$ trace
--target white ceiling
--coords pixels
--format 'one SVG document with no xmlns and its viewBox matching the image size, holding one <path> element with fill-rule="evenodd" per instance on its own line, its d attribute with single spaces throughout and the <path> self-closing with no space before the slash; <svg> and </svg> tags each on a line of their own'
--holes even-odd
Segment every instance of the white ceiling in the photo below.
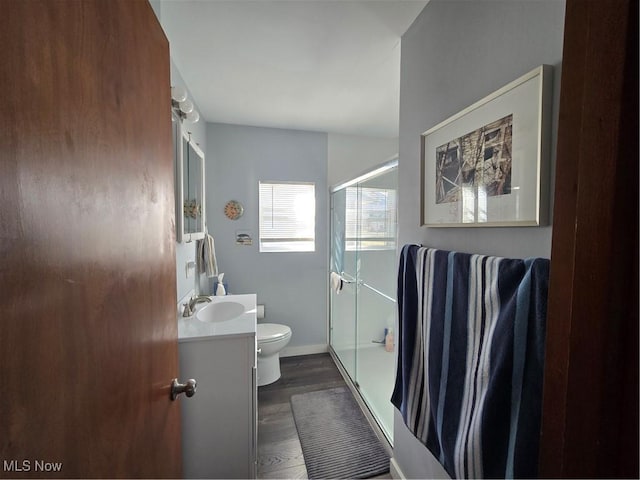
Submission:
<svg viewBox="0 0 640 480">
<path fill-rule="evenodd" d="M 408 0 L 253 0 L 162 0 L 160 17 L 171 46 L 171 56 L 188 86 L 205 121 L 362 135 L 393 137 L 398 135 L 400 68 L 400 38 L 428 1 Z"/>
</svg>

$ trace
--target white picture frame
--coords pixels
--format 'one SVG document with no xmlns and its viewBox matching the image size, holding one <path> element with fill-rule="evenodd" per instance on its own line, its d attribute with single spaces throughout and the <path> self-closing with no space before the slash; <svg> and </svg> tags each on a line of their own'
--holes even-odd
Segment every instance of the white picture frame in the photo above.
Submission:
<svg viewBox="0 0 640 480">
<path fill-rule="evenodd" d="M 549 133 L 550 129 L 552 66 L 542 65 L 421 134 L 421 225 L 431 227 L 481 227 L 542 226 L 548 223 L 549 171 Z"/>
</svg>

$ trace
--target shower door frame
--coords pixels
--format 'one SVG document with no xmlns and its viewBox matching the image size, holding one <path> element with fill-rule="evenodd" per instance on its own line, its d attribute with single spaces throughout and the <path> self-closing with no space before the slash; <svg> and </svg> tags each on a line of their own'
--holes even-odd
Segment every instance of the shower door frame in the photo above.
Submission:
<svg viewBox="0 0 640 480">
<path fill-rule="evenodd" d="M 361 391 L 357 380 L 358 362 L 357 352 L 358 348 L 358 302 L 357 291 L 355 298 L 355 311 L 356 315 L 355 324 L 355 358 L 354 379 L 351 375 L 333 346 L 332 342 L 333 336 L 333 307 L 332 293 L 329 289 L 328 330 L 328 350 L 347 384 L 379 437 L 385 447 L 391 455 L 393 443 L 389 433 L 380 425 L 380 421 L 375 414 L 372 407 Z M 369 179 L 379 176 L 398 167 L 398 156 L 396 154 L 388 160 L 362 173 L 349 181 L 338 184 L 330 188 L 330 201 L 329 258 L 329 262 L 332 262 L 334 225 L 333 220 L 333 194 L 349 187 L 364 183 Z M 395 369 L 396 356 L 394 353 L 394 373 Z M 356 271 L 355 282 L 358 282 L 358 276 Z M 395 236 L 397 241 L 397 222 Z M 393 431 L 393 424 L 388 428 Z M 395 251 L 397 257 L 397 244 Z"/>
</svg>

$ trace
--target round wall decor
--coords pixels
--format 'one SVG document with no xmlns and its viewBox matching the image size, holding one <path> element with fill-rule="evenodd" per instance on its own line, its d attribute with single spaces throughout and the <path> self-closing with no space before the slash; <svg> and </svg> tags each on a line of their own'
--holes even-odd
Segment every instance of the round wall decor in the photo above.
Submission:
<svg viewBox="0 0 640 480">
<path fill-rule="evenodd" d="M 231 200 L 226 203 L 224 208 L 224 212 L 227 217 L 232 220 L 236 220 L 243 215 L 243 208 L 242 204 L 235 200 Z"/>
</svg>

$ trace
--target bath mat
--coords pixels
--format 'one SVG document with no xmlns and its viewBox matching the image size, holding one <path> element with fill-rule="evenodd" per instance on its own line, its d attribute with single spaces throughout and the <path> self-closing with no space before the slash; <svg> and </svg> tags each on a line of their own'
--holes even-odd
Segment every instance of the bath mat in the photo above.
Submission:
<svg viewBox="0 0 640 480">
<path fill-rule="evenodd" d="M 372 429 L 349 389 L 344 387 L 299 394 L 291 396 L 292 410 L 302 449 L 309 479 L 344 479 L 369 478 L 389 471 L 389 456 Z"/>
</svg>

